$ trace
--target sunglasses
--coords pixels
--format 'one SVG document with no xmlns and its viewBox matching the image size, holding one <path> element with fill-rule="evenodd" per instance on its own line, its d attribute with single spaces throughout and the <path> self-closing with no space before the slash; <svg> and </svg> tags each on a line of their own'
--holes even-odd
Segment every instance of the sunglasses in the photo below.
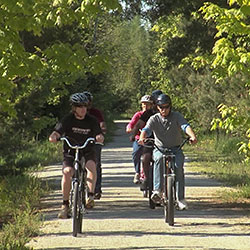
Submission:
<svg viewBox="0 0 250 250">
<path fill-rule="evenodd" d="M 162 106 L 164 105 L 158 105 L 158 106 L 161 110 L 170 108 L 170 105 L 169 104 L 167 105 Z"/>
</svg>

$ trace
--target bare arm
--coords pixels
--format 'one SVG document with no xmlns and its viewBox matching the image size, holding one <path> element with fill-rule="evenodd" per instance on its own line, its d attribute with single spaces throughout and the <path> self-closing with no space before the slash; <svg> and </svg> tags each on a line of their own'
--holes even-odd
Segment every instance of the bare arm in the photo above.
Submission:
<svg viewBox="0 0 250 250">
<path fill-rule="evenodd" d="M 145 126 L 145 122 L 140 119 L 139 119 L 137 123 L 135 125 L 131 132 L 131 139 L 129 140 L 134 141 L 134 139 L 136 135 L 137 133 L 138 135 L 139 130 Z"/>
<path fill-rule="evenodd" d="M 104 122 L 100 122 L 100 126 L 103 133 L 104 134 L 106 134 L 107 128 L 106 127 L 106 123 Z"/>
<path fill-rule="evenodd" d="M 144 141 L 147 137 L 147 135 L 146 131 L 142 130 L 141 135 L 140 133 L 140 137 L 138 141 L 138 142 L 140 145 L 144 145 Z"/>
<path fill-rule="evenodd" d="M 189 125 L 186 129 L 186 133 L 190 138 L 191 145 L 192 144 L 196 144 L 197 143 L 197 139 L 195 134 L 193 130 Z"/>
<path fill-rule="evenodd" d="M 53 131 L 49 137 L 49 141 L 54 143 L 57 142 L 57 139 L 60 138 L 61 135 L 57 132 L 55 131 Z"/>
</svg>

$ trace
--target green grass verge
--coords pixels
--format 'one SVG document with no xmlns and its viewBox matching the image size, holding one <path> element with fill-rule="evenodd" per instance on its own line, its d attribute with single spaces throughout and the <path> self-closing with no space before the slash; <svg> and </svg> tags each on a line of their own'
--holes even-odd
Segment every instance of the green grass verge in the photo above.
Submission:
<svg viewBox="0 0 250 250">
<path fill-rule="evenodd" d="M 25 175 L 20 175 L 18 176 L 8 176 L 1 178 L 0 183 L 0 204 L 1 202 L 0 211 L 0 224 L 1 228 L 0 235 L 0 249 L 10 250 L 14 250 L 29 249 L 25 245 L 30 239 L 30 238 L 38 233 L 41 221 L 41 217 L 38 212 L 39 205 L 40 199 L 44 194 L 48 192 L 48 189 L 40 180 L 33 176 Z"/>
<path fill-rule="evenodd" d="M 219 138 L 211 137 L 204 137 L 200 140 L 198 144 L 194 146 L 184 146 L 185 154 L 189 156 L 192 160 L 189 165 L 192 170 L 198 172 L 203 173 L 222 182 L 226 185 L 234 188 L 233 190 L 227 191 L 222 191 L 224 192 L 221 196 L 228 202 L 240 202 L 244 200 L 248 200 L 250 197 L 250 165 L 242 161 L 243 160 L 239 155 L 237 151 L 237 138 L 223 137 Z"/>
</svg>

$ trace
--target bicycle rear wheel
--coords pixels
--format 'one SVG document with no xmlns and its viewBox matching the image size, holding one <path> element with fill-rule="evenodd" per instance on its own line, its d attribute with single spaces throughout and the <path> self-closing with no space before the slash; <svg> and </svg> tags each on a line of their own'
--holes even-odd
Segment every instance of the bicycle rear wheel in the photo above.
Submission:
<svg viewBox="0 0 250 250">
<path fill-rule="evenodd" d="M 79 219 L 78 221 L 79 213 L 79 204 L 78 200 L 79 194 L 79 187 L 78 182 L 76 182 L 74 183 L 73 192 L 73 203 L 72 210 L 73 226 L 73 236 L 76 237 L 78 232 L 79 232 Z"/>
<path fill-rule="evenodd" d="M 166 220 L 170 226 L 173 226 L 174 224 L 174 176 L 168 176 L 167 179 L 167 194 L 168 198 L 167 207 L 166 204 L 164 208 L 167 209 Z"/>
</svg>

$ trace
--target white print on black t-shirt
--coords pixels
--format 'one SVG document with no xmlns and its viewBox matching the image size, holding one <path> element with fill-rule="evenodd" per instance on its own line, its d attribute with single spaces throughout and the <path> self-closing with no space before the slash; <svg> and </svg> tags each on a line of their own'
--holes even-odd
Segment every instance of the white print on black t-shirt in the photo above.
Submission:
<svg viewBox="0 0 250 250">
<path fill-rule="evenodd" d="M 91 130 L 90 129 L 86 129 L 74 127 L 72 127 L 73 134 L 74 133 L 87 135 Z"/>
</svg>

